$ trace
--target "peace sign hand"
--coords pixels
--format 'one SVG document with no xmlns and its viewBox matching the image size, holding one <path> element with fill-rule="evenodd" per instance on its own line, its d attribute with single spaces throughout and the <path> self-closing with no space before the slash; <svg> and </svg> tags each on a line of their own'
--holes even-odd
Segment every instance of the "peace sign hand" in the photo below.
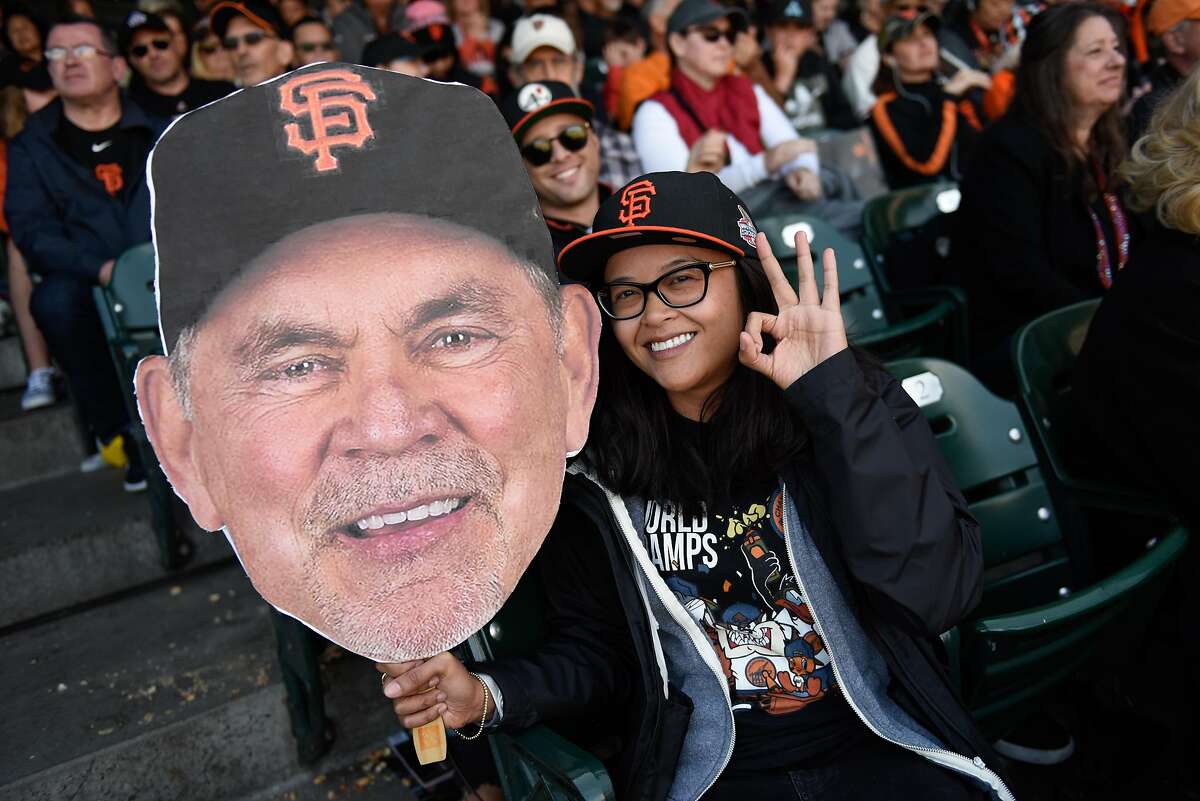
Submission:
<svg viewBox="0 0 1200 801">
<path fill-rule="evenodd" d="M 800 231 L 795 240 L 798 270 L 798 290 L 792 290 L 763 233 L 758 234 L 757 249 L 779 309 L 778 314 L 750 313 L 740 337 L 739 359 L 743 365 L 762 373 L 784 390 L 819 364 L 848 347 L 843 319 L 841 315 L 835 254 L 830 248 L 823 251 L 824 298 L 819 298 L 807 235 Z M 771 354 L 763 353 L 763 333 L 772 336 L 776 344 Z"/>
</svg>

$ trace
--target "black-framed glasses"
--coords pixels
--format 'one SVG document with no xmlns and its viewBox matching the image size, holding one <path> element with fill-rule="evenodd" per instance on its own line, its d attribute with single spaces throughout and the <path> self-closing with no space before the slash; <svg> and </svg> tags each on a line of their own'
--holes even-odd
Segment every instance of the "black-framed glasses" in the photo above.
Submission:
<svg viewBox="0 0 1200 801">
<path fill-rule="evenodd" d="M 159 52 L 168 50 L 171 44 L 170 39 L 153 39 L 147 44 L 141 44 L 130 47 L 130 53 L 135 58 L 144 58 L 150 51 L 151 47 Z"/>
<path fill-rule="evenodd" d="M 322 42 L 305 42 L 297 44 L 297 49 L 303 53 L 311 53 L 319 51 L 331 52 L 333 49 L 332 41 L 326 41 Z"/>
<path fill-rule="evenodd" d="M 569 125 L 552 138 L 539 137 L 531 141 L 520 150 L 522 156 L 529 164 L 536 167 L 547 164 L 553 156 L 553 141 L 557 141 L 565 149 L 570 152 L 578 152 L 587 144 L 590 128 L 588 122 Z"/>
<path fill-rule="evenodd" d="M 110 57 L 114 55 L 90 44 L 81 44 L 70 48 L 59 46 L 47 48 L 44 52 L 45 59 L 50 62 L 57 62 L 66 58 L 68 53 L 79 59 L 86 59 L 98 56 Z"/>
<path fill-rule="evenodd" d="M 223 48 L 229 51 L 235 51 L 242 42 L 249 47 L 255 46 L 268 38 L 273 38 L 268 33 L 260 31 L 251 31 L 240 36 L 227 36 L 223 39 L 222 44 Z"/>
<path fill-rule="evenodd" d="M 735 44 L 739 31 L 732 26 L 722 31 L 716 27 L 708 26 L 701 26 L 690 29 L 697 33 L 708 43 L 715 43 L 723 38 L 731 45 Z"/>
<path fill-rule="evenodd" d="M 734 266 L 736 261 L 730 260 L 725 262 L 709 263 L 699 262 L 684 264 L 668 271 L 654 281 L 648 283 L 616 282 L 603 285 L 595 293 L 599 306 L 607 315 L 615 320 L 626 320 L 636 318 L 644 312 L 648 293 L 652 292 L 666 305 L 672 308 L 684 308 L 700 303 L 706 296 L 709 283 L 709 275 L 715 270 Z"/>
</svg>

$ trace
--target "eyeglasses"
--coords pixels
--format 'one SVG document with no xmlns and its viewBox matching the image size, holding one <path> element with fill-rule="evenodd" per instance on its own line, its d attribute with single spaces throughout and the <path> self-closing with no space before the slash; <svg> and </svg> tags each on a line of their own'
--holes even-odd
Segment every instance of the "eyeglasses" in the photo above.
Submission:
<svg viewBox="0 0 1200 801">
<path fill-rule="evenodd" d="M 171 44 L 170 40 L 166 39 L 154 39 L 149 42 L 149 46 L 145 44 L 136 45 L 130 48 L 131 55 L 136 58 L 144 58 L 150 51 L 150 47 L 160 52 L 168 50 Z"/>
<path fill-rule="evenodd" d="M 729 44 L 733 45 L 736 41 L 737 36 L 739 32 L 731 26 L 723 31 L 713 27 L 705 27 L 692 28 L 692 31 L 698 33 L 707 43 L 715 43 L 724 38 Z"/>
<path fill-rule="evenodd" d="M 624 320 L 636 318 L 644 312 L 648 293 L 652 291 L 664 304 L 672 308 L 683 308 L 698 304 L 706 297 L 710 275 L 714 270 L 735 266 L 735 260 L 716 263 L 705 263 L 701 262 L 685 264 L 668 271 L 655 281 L 648 283 L 623 282 L 606 284 L 596 291 L 595 295 L 601 309 L 614 320 Z"/>
<path fill-rule="evenodd" d="M 520 150 L 521 154 L 529 164 L 536 167 L 547 164 L 553 156 L 552 142 L 556 140 L 564 148 L 570 152 L 578 152 L 586 145 L 589 135 L 590 125 L 586 123 L 580 123 L 567 126 L 552 139 L 539 137 L 531 141 Z"/>
<path fill-rule="evenodd" d="M 303 53 L 310 53 L 320 51 L 332 51 L 333 47 L 332 42 L 307 42 L 297 44 L 297 49 Z"/>
<path fill-rule="evenodd" d="M 86 59 L 98 56 L 113 57 L 112 53 L 104 51 L 93 45 L 87 44 L 81 44 L 70 48 L 59 46 L 49 48 L 44 51 L 44 56 L 48 62 L 57 62 L 66 58 L 69 53 L 78 59 Z"/>
<path fill-rule="evenodd" d="M 248 47 L 253 47 L 268 38 L 275 38 L 264 32 L 256 31 L 243 34 L 242 36 L 227 36 L 222 40 L 222 45 L 226 50 L 233 51 L 237 50 L 240 44 L 243 43 Z"/>
</svg>

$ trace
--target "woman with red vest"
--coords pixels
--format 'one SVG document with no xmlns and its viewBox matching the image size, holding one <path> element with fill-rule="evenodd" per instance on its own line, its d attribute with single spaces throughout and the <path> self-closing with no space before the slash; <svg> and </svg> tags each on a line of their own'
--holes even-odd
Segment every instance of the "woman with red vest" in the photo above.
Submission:
<svg viewBox="0 0 1200 801">
<path fill-rule="evenodd" d="M 976 70 L 962 69 L 943 84 L 938 79 L 939 49 L 935 33 L 940 23 L 938 17 L 926 12 L 907 16 L 893 15 L 884 22 L 878 37 L 882 66 L 874 88 L 877 100 L 871 112 L 870 125 L 889 186 L 893 190 L 944 179 L 956 181 L 960 179 L 963 166 L 978 133 L 982 129 L 981 90 L 986 90 L 991 83 L 987 75 Z"/>
<path fill-rule="evenodd" d="M 804 201 L 817 201 L 822 195 L 818 159 L 813 141 L 799 137 L 782 111 L 766 92 L 743 76 L 730 73 L 737 33 L 746 29 L 746 16 L 740 8 L 721 6 L 713 0 L 684 0 L 668 19 L 668 47 L 672 59 L 671 86 L 641 104 L 634 116 L 632 134 L 645 171 L 711 171 L 732 191 L 742 194 L 751 205 L 772 195 L 778 185 L 773 182 L 758 192 L 748 191 L 768 183 L 768 179 L 781 179 L 794 197 Z"/>
</svg>

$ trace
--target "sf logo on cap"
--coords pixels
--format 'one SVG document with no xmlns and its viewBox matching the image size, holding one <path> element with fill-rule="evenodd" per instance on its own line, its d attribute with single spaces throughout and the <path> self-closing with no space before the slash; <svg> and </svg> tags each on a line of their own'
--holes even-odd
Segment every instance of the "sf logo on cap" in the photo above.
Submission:
<svg viewBox="0 0 1200 801">
<path fill-rule="evenodd" d="M 649 216 L 651 209 L 651 197 L 657 194 L 653 184 L 647 178 L 627 186 L 621 194 L 620 203 L 621 209 L 617 218 L 625 225 L 632 225 L 638 220 Z"/>
<path fill-rule="evenodd" d="M 287 146 L 306 155 L 316 155 L 315 166 L 318 173 L 337 169 L 338 159 L 333 152 L 334 148 L 361 149 L 375 134 L 368 121 L 367 103 L 376 99 L 375 91 L 361 76 L 348 69 L 332 69 L 298 75 L 280 86 L 280 108 L 295 119 L 308 121 L 308 132 L 303 132 L 298 122 L 288 122 L 284 127 L 287 137 Z"/>
</svg>

